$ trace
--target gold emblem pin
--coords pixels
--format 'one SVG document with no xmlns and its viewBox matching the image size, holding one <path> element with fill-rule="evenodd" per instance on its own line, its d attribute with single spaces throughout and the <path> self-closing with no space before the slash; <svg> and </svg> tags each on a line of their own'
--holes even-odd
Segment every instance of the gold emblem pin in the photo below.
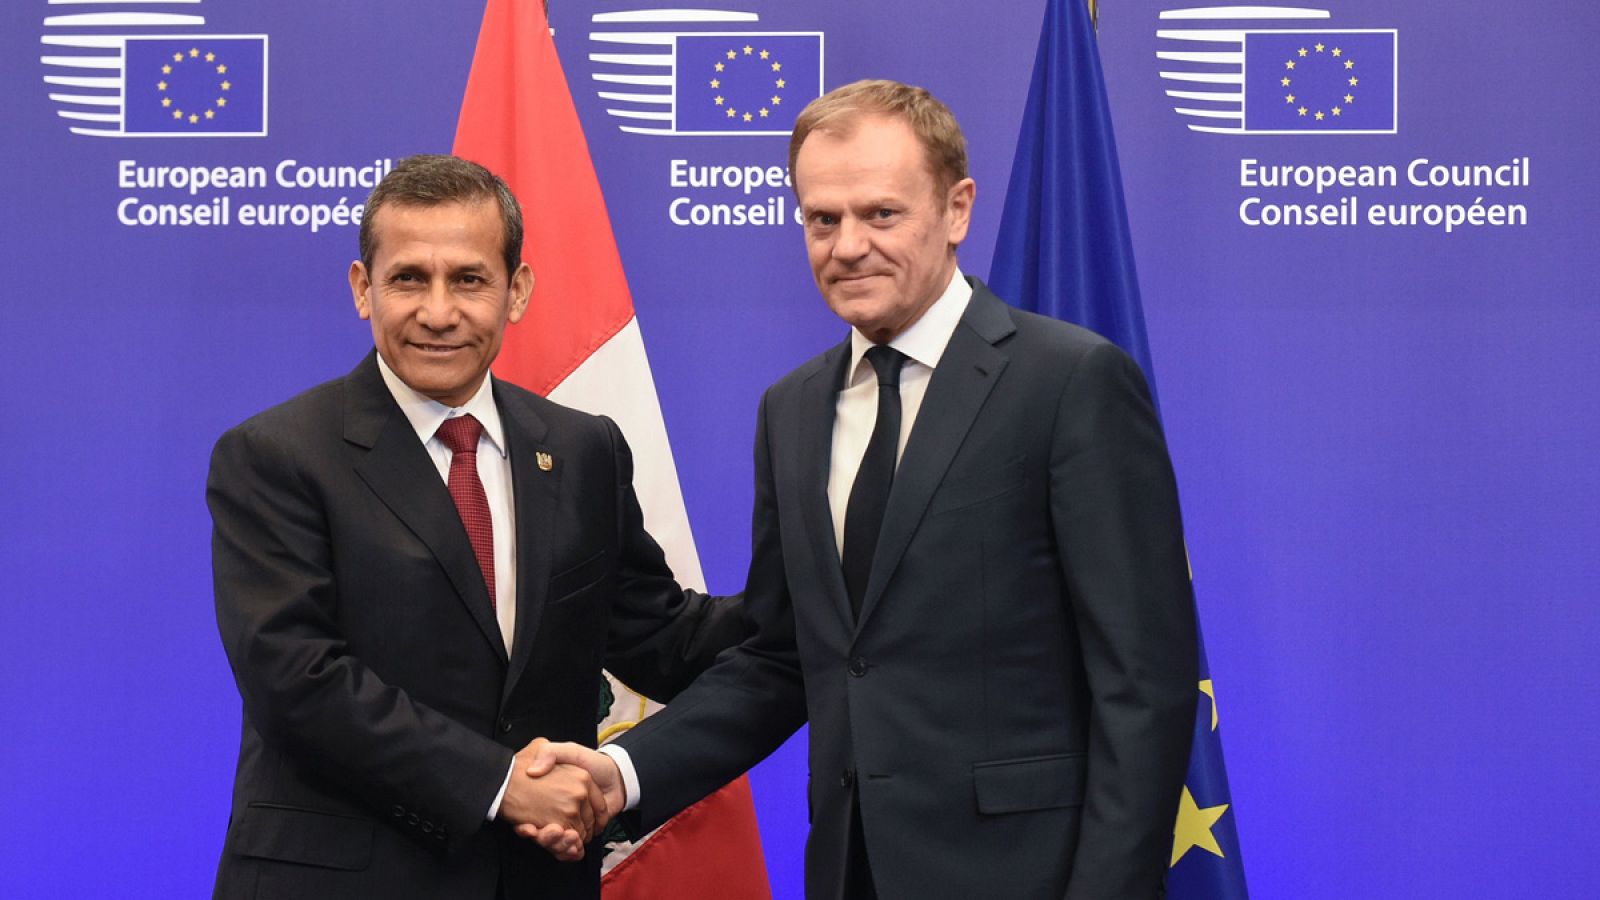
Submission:
<svg viewBox="0 0 1600 900">
<path fill-rule="evenodd" d="M 547 472 L 553 470 L 553 457 L 547 452 L 540 451 L 536 453 L 536 460 L 539 470 Z"/>
</svg>

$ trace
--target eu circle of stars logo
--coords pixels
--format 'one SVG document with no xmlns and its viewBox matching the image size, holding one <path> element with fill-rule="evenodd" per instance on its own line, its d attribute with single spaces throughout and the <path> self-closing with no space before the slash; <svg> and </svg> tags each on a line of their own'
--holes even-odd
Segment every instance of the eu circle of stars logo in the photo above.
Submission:
<svg viewBox="0 0 1600 900">
<path fill-rule="evenodd" d="M 1285 73 L 1280 82 L 1285 89 L 1284 102 L 1293 106 L 1298 117 L 1311 119 L 1316 122 L 1342 117 L 1347 109 L 1356 102 L 1356 92 L 1360 85 L 1360 77 L 1356 72 L 1356 62 L 1339 46 L 1332 47 L 1320 41 L 1308 47 L 1302 46 L 1284 62 Z M 1300 96 L 1295 93 L 1295 77 L 1313 71 L 1312 67 L 1321 67 L 1314 71 L 1320 89 L 1310 96 Z M 1346 89 L 1342 96 L 1328 96 L 1325 86 L 1330 83 Z M 1310 78 L 1301 78 L 1302 83 L 1310 82 Z M 1333 73 L 1331 79 L 1327 71 L 1330 67 Z"/>
<path fill-rule="evenodd" d="M 186 50 L 175 51 L 161 64 L 154 88 L 164 113 L 176 122 L 193 126 L 211 122 L 226 111 L 233 85 L 228 73 L 228 63 L 211 50 L 195 46 Z"/>
<path fill-rule="evenodd" d="M 765 126 L 765 121 L 780 111 L 788 83 L 783 71 L 783 63 L 771 49 L 746 43 L 741 46 L 728 48 L 711 65 L 705 88 L 705 95 L 730 126 L 752 125 Z"/>
</svg>

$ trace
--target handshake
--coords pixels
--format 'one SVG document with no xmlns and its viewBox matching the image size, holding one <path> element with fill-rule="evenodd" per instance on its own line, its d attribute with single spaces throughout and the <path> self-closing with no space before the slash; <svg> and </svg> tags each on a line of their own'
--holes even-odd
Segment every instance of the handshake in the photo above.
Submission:
<svg viewBox="0 0 1600 900">
<path fill-rule="evenodd" d="M 583 859 L 585 845 L 600 835 L 611 819 L 621 812 L 626 800 L 619 767 L 609 756 L 574 743 L 552 743 L 539 737 L 516 754 L 510 779 L 497 816 L 513 826 L 517 835 L 534 841 L 563 862 Z"/>
</svg>

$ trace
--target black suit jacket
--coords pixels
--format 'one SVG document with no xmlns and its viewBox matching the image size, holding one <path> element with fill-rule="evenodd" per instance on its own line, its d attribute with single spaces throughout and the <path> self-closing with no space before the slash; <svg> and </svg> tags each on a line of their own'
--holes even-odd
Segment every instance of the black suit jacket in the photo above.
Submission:
<svg viewBox="0 0 1600 900">
<path fill-rule="evenodd" d="M 806 855 L 808 897 L 841 897 L 853 795 L 858 794 L 864 839 L 879 893 L 886 898 L 1152 898 L 1162 890 L 1196 707 L 1197 672 L 1194 616 L 1174 478 L 1148 391 L 1136 366 L 1116 347 L 1083 329 L 1009 308 L 978 283 L 975 294 L 932 377 L 896 474 L 859 621 L 852 619 L 826 496 L 835 405 L 851 349 L 846 340 L 773 385 L 762 401 L 756 440 L 753 555 L 745 599 L 759 630 L 668 708 L 618 740 L 636 764 L 643 793 L 636 824 L 649 828 L 760 759 L 809 718 L 811 831 Z"/>
<path fill-rule="evenodd" d="M 226 432 L 214 450 L 206 494 L 214 522 L 213 555 L 217 622 L 245 707 L 231 817 L 215 887 L 218 897 L 493 897 L 503 887 L 508 896 L 597 897 L 599 852 L 576 864 L 564 864 L 485 817 L 517 750 L 537 735 L 594 745 L 602 665 L 647 695 L 666 700 L 747 629 L 737 606 L 678 589 L 659 549 L 643 528 L 627 446 L 613 422 L 565 408 L 497 379 L 493 385 L 513 470 L 517 541 L 516 634 L 508 656 L 477 563 L 446 486 L 369 356 L 349 376 L 321 385 Z M 541 451 L 554 463 L 547 472 L 535 462 Z"/>
</svg>

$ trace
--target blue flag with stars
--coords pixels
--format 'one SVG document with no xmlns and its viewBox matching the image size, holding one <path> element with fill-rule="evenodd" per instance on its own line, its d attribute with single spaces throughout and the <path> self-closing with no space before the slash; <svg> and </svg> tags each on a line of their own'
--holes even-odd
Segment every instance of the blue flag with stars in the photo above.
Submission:
<svg viewBox="0 0 1600 900">
<path fill-rule="evenodd" d="M 1362 30 L 1358 31 L 1262 31 L 1245 33 L 1244 115 L 1246 132 L 1327 132 L 1388 133 L 1396 129 L 1396 32 L 1392 30 Z"/>
<path fill-rule="evenodd" d="M 819 33 L 735 33 L 714 35 L 677 35 L 675 45 L 674 79 L 676 128 L 677 133 L 722 134 L 789 134 L 798 113 L 810 101 L 821 94 L 823 36 Z"/>
<path fill-rule="evenodd" d="M 1096 42 L 1083 0 L 1049 0 L 999 231 L 989 283 L 996 294 L 1020 307 L 1083 325 L 1120 345 L 1140 366 L 1154 385 L 1119 168 Z M 1198 709 L 1188 772 L 1176 819 L 1166 895 L 1173 900 L 1247 900 L 1247 892 L 1219 735 L 1215 698 L 1202 641 L 1196 700 Z"/>
<path fill-rule="evenodd" d="M 266 36 L 192 37 L 172 38 L 127 38 L 124 47 L 123 133 L 133 135 L 207 136 L 230 135 L 262 135 L 266 134 L 267 63 Z"/>
</svg>

